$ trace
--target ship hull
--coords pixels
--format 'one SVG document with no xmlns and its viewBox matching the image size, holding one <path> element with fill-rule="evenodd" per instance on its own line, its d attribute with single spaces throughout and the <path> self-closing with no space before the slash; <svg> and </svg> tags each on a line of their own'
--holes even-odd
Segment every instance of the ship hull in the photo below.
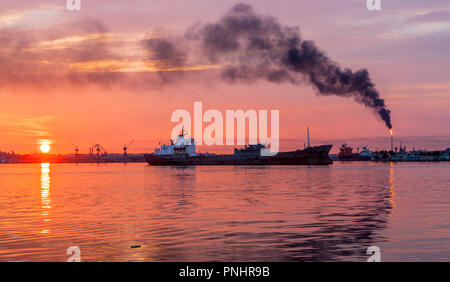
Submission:
<svg viewBox="0 0 450 282">
<path fill-rule="evenodd" d="M 177 155 L 165 155 L 145 154 L 144 157 L 149 164 L 155 166 L 187 166 L 210 165 L 292 165 L 327 165 L 332 164 L 332 160 L 330 159 L 328 154 L 331 149 L 332 145 L 321 145 L 307 148 L 303 150 L 299 150 L 288 152 L 281 152 L 274 156 L 268 156 L 252 155 L 248 156 L 236 155 L 221 155 L 199 154 L 195 156 Z"/>
</svg>

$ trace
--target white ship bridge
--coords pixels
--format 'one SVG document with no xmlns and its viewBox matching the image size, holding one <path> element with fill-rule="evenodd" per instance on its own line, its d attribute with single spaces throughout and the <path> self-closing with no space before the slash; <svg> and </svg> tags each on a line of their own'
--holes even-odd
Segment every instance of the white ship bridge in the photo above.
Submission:
<svg viewBox="0 0 450 282">
<path fill-rule="evenodd" d="M 177 136 L 177 138 L 175 142 L 174 143 L 172 139 L 170 145 L 161 145 L 159 149 L 157 148 L 154 153 L 156 155 L 183 155 L 194 156 L 196 155 L 195 146 L 195 142 L 194 138 L 190 138 L 185 135 L 184 129 L 183 129 L 181 134 Z"/>
</svg>

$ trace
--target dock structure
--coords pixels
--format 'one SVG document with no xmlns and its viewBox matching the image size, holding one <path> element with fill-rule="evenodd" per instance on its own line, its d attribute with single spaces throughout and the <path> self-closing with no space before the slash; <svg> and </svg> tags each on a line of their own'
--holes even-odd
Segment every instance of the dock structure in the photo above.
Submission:
<svg viewBox="0 0 450 282">
<path fill-rule="evenodd" d="M 122 154 L 109 154 L 105 155 L 99 154 L 100 155 L 92 154 L 44 154 L 40 153 L 26 154 L 15 154 L 1 153 L 0 151 L 0 163 L 47 163 L 45 162 L 54 163 L 119 163 L 146 162 L 143 154 L 128 154 L 125 156 Z"/>
</svg>

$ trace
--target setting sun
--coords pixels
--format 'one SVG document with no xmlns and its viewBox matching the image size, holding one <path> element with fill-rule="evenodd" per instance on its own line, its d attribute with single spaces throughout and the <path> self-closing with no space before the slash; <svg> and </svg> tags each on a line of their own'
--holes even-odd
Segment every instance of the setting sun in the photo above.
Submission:
<svg viewBox="0 0 450 282">
<path fill-rule="evenodd" d="M 50 150 L 50 145 L 46 143 L 44 145 L 43 143 L 40 147 L 40 151 L 44 153 L 48 153 Z"/>
</svg>

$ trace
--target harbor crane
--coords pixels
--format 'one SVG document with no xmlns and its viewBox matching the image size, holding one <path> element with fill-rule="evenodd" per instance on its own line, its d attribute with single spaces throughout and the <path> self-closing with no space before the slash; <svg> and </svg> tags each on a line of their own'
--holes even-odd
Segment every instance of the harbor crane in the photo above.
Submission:
<svg viewBox="0 0 450 282">
<path fill-rule="evenodd" d="M 79 149 L 77 145 L 75 145 L 72 143 L 71 143 L 75 151 L 75 156 L 78 156 Z"/>
<path fill-rule="evenodd" d="M 96 151 L 96 155 L 99 156 L 101 155 L 99 154 L 106 156 L 108 154 L 106 149 L 102 146 L 99 144 L 94 144 L 89 150 L 90 157 L 91 155 L 92 157 L 94 153 L 94 149 Z"/>
<path fill-rule="evenodd" d="M 124 144 L 123 151 L 125 152 L 123 153 L 124 157 L 127 157 L 127 150 L 131 144 L 133 144 L 135 140 L 133 139 L 132 141 L 127 144 Z"/>
</svg>

